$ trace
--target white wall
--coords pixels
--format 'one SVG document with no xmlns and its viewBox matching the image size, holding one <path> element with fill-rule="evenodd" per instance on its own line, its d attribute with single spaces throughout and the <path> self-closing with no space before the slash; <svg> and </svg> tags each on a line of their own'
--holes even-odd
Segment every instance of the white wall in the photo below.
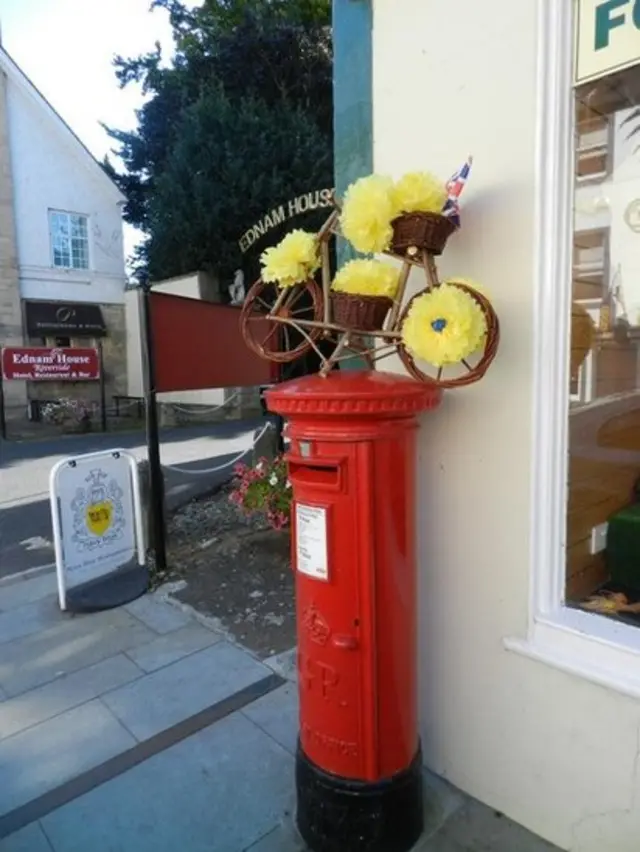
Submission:
<svg viewBox="0 0 640 852">
<path fill-rule="evenodd" d="M 10 76 L 8 83 L 8 109 L 21 292 L 23 299 L 33 299 L 105 303 L 123 303 L 125 276 L 121 206 L 122 197 L 69 131 L 15 76 Z M 52 267 L 48 209 L 54 209 L 85 214 L 89 217 L 90 249 L 90 270 L 59 270 Z"/>
<path fill-rule="evenodd" d="M 637 702 L 503 649 L 503 637 L 526 634 L 530 580 L 532 437 L 532 328 L 535 254 L 534 217 L 536 122 L 537 4 L 498 0 L 490 4 L 469 0 L 374 0 L 374 139 L 376 172 L 397 175 L 414 168 L 433 170 L 445 178 L 473 152 L 475 168 L 463 198 L 463 229 L 451 239 L 441 271 L 471 277 L 485 284 L 502 319 L 502 349 L 484 381 L 469 388 L 447 392 L 442 408 L 424 420 L 419 456 L 419 525 L 421 642 L 420 653 L 422 735 L 427 765 L 465 790 L 571 852 L 637 852 L 640 840 L 638 753 L 640 708 Z"/>
</svg>

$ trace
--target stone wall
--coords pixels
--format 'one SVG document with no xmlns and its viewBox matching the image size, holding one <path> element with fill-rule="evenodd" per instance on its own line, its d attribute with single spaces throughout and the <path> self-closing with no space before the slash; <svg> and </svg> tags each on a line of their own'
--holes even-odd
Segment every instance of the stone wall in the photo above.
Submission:
<svg viewBox="0 0 640 852">
<path fill-rule="evenodd" d="M 12 172 L 8 136 L 7 117 L 6 76 L 0 71 L 0 346 L 23 344 L 21 305 L 20 298 L 18 262 L 15 228 Z M 3 387 L 7 420 L 25 416 L 26 408 L 26 390 L 24 382 L 5 382 Z"/>
<path fill-rule="evenodd" d="M 113 395 L 127 395 L 127 380 L 125 310 L 124 305 L 111 305 L 100 305 L 107 330 L 106 336 L 102 338 L 103 359 L 106 382 L 106 394 L 107 408 L 111 408 Z M 53 382 L 39 383 L 33 382 L 28 385 L 29 400 L 50 400 L 62 398 L 79 399 L 98 405 L 100 401 L 100 382 Z M 72 338 L 72 345 L 93 347 L 97 345 L 97 340 L 90 338 Z M 39 339 L 33 345 L 42 345 Z"/>
</svg>

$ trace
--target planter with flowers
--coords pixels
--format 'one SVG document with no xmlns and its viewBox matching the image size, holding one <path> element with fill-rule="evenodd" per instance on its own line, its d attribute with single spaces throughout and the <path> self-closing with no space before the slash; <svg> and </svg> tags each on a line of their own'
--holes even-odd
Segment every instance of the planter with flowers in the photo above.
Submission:
<svg viewBox="0 0 640 852">
<path fill-rule="evenodd" d="M 230 499 L 245 516 L 262 516 L 269 526 L 276 530 L 288 529 L 290 523 L 292 496 L 291 485 L 288 477 L 286 461 L 282 455 L 272 460 L 263 458 L 253 467 L 242 464 L 236 465 Z"/>
<path fill-rule="evenodd" d="M 334 322 L 343 327 L 361 331 L 370 332 L 382 329 L 387 315 L 392 306 L 398 290 L 399 277 L 398 270 L 390 265 L 374 260 L 357 259 L 348 262 L 336 274 L 331 290 L 331 302 Z"/>
<path fill-rule="evenodd" d="M 471 384 L 483 377 L 495 357 L 499 342 L 499 320 L 483 288 L 461 277 L 440 281 L 435 260 L 444 250 L 450 237 L 460 228 L 460 196 L 470 174 L 471 157 L 446 183 L 428 172 L 409 172 L 396 181 L 376 173 L 357 180 L 348 188 L 342 203 L 334 199 L 335 209 L 317 235 L 296 230 L 262 255 L 263 275 L 249 293 L 240 318 L 246 343 L 262 356 L 275 361 L 292 361 L 313 347 L 324 361 L 319 374 L 325 377 L 353 346 L 365 356 L 370 364 L 396 351 L 413 377 L 446 388 Z M 331 280 L 329 241 L 333 235 L 344 237 L 362 257 L 346 263 Z M 404 297 L 412 268 L 423 271 L 427 285 L 408 300 Z M 320 337 L 335 339 L 337 348 L 329 358 L 322 355 L 316 343 Z M 292 326 L 299 334 L 302 342 L 294 347 L 283 345 Z M 400 262 L 399 268 L 370 257 L 384 253 Z M 322 287 L 314 277 L 319 268 L 322 273 Z"/>
</svg>

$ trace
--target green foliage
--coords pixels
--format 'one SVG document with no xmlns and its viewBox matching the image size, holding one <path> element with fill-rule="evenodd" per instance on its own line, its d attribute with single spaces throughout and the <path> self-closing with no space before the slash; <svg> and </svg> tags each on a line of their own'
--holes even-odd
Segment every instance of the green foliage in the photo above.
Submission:
<svg viewBox="0 0 640 852">
<path fill-rule="evenodd" d="M 150 235 L 148 246 L 149 273 L 153 280 L 195 269 L 230 272 L 240 263 L 238 238 L 246 227 L 262 217 L 274 204 L 286 201 L 302 187 L 328 185 L 331 179 L 331 155 L 324 136 L 307 112 L 284 104 L 270 107 L 262 101 L 246 98 L 234 101 L 219 89 L 206 94 L 184 111 L 177 138 L 157 180 L 148 215 Z"/>
<path fill-rule="evenodd" d="M 332 95 L 331 0 L 207 0 L 191 11 L 179 0 L 155 0 L 151 7 L 168 11 L 174 34 L 175 54 L 169 66 L 164 62 L 160 48 L 136 58 L 115 57 L 114 63 L 119 85 L 140 84 L 148 99 L 138 113 L 138 128 L 132 132 L 107 128 L 126 170 L 114 176 L 127 198 L 125 219 L 149 234 L 137 257 L 138 272 L 158 278 L 206 268 L 228 278 L 238 263 L 237 241 L 246 228 L 274 206 L 302 192 L 332 184 Z"/>
</svg>

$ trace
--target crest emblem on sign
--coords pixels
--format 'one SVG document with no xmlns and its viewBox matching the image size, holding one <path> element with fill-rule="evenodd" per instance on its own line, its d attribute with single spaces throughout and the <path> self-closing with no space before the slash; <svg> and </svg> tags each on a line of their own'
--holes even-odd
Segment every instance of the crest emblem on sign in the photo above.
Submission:
<svg viewBox="0 0 640 852">
<path fill-rule="evenodd" d="M 78 488 L 72 504 L 74 515 L 74 530 L 73 541 L 83 550 L 94 550 L 121 538 L 125 524 L 124 508 L 122 502 L 123 492 L 116 480 L 111 478 L 101 469 L 93 469 L 85 479 L 87 488 Z"/>
<path fill-rule="evenodd" d="M 103 536 L 107 531 L 111 525 L 113 516 L 113 505 L 109 500 L 104 500 L 97 503 L 92 503 L 87 506 L 86 513 L 86 520 L 87 526 L 92 533 L 97 536 Z"/>
</svg>

